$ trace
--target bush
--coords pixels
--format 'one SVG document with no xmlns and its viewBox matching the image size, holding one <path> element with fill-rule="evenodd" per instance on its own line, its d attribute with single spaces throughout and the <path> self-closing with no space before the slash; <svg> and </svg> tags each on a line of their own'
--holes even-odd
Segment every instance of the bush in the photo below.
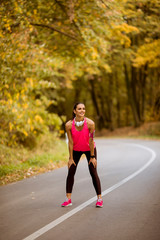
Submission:
<svg viewBox="0 0 160 240">
<path fill-rule="evenodd" d="M 48 113 L 46 110 L 47 106 L 52 103 L 52 102 L 45 97 L 39 99 L 35 99 L 34 95 L 31 95 L 32 92 L 28 85 L 26 81 L 20 91 L 15 90 L 15 92 L 12 96 L 6 87 L 3 88 L 3 100 L 0 101 L 0 121 L 1 125 L 0 132 L 1 144 L 5 144 L 9 146 L 13 146 L 18 144 L 22 144 L 27 147 L 32 148 L 36 146 L 36 140 L 39 135 L 43 133 L 43 134 L 49 132 L 49 127 L 53 125 L 52 129 L 59 130 L 62 123 L 61 119 L 59 118 L 57 114 L 52 113 Z"/>
</svg>

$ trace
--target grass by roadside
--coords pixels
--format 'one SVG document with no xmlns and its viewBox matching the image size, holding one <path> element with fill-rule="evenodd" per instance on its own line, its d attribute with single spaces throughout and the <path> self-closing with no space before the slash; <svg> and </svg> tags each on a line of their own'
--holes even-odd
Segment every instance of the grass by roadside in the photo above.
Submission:
<svg viewBox="0 0 160 240">
<path fill-rule="evenodd" d="M 68 149 L 67 145 L 65 141 L 58 138 L 52 134 L 48 134 L 50 135 L 44 136 L 40 139 L 36 149 L 32 150 L 29 150 L 21 146 L 14 148 L 10 148 L 0 144 L 0 184 L 3 185 L 20 180 L 42 173 L 53 170 L 57 168 L 61 167 L 67 164 L 68 158 Z"/>
</svg>

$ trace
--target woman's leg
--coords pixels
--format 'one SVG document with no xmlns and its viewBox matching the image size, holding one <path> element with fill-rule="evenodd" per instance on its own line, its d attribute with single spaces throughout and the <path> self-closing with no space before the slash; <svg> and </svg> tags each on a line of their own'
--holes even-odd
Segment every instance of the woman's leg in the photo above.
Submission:
<svg viewBox="0 0 160 240">
<path fill-rule="evenodd" d="M 76 172 L 77 166 L 81 156 L 83 153 L 84 152 L 77 151 L 73 151 L 73 157 L 75 164 L 76 162 L 76 167 L 73 163 L 68 170 L 68 174 L 66 182 L 66 195 L 68 199 L 71 199 L 71 195 L 73 187 L 74 181 L 74 176 Z"/>
<path fill-rule="evenodd" d="M 93 184 L 98 197 L 98 198 L 100 197 L 101 199 L 101 185 L 99 177 L 97 172 L 97 168 L 94 167 L 92 163 L 89 164 L 89 170 L 92 178 L 92 180 Z M 85 152 L 86 158 L 87 156 L 88 164 L 90 160 L 90 151 L 86 151 L 88 152 Z M 97 152 L 95 147 L 94 151 L 95 157 L 97 161 Z"/>
</svg>

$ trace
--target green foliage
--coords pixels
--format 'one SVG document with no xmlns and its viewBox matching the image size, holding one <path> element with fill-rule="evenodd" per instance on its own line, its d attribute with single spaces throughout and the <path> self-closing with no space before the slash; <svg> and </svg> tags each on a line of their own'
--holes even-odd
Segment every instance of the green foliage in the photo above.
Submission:
<svg viewBox="0 0 160 240">
<path fill-rule="evenodd" d="M 153 120 L 152 111 L 157 93 L 159 89 L 158 85 L 159 71 L 159 41 L 160 37 L 159 32 L 160 21 L 159 17 L 160 5 L 158 0 L 148 1 L 144 0 L 136 1 L 127 0 L 105 1 L 98 0 L 89 1 L 85 0 L 51 1 L 38 0 L 34 1 L 28 0 L 2 1 L 0 8 L 0 60 L 1 70 L 0 93 L 0 131 L 1 143 L 11 146 L 18 143 L 31 147 L 35 146 L 39 134 L 52 130 L 59 130 L 64 127 L 65 117 L 70 118 L 71 108 L 75 101 L 83 99 L 84 102 L 90 106 L 88 114 L 96 120 L 99 126 L 112 129 L 117 126 L 133 125 L 136 120 L 140 123 L 146 121 Z M 127 64 L 128 78 L 128 84 L 126 87 L 126 73 L 123 66 Z M 150 83 L 154 87 L 150 98 Z"/>
<path fill-rule="evenodd" d="M 35 95 L 33 93 L 33 89 L 42 88 L 41 82 L 36 84 L 35 88 L 33 87 L 32 79 L 28 79 L 23 83 L 21 87 L 22 90 L 17 91 L 17 90 L 14 84 L 11 90 L 14 94 L 11 95 L 10 89 L 3 88 L 2 91 L 4 95 L 2 95 L 3 100 L 0 101 L 1 130 L 0 133 L 1 139 L 1 143 L 7 143 L 9 146 L 15 144 L 20 143 L 24 143 L 28 140 L 34 143 L 34 138 L 38 136 L 39 134 L 44 133 L 48 131 L 48 127 L 53 125 L 55 130 L 60 130 L 61 121 L 59 117 L 55 114 L 49 114 L 46 110 L 47 106 L 53 103 L 44 96 L 38 99 L 35 99 Z M 44 85 L 43 87 L 44 90 Z M 14 91 L 15 87 L 15 92 Z"/>
<path fill-rule="evenodd" d="M 0 93 L 0 121 L 1 125 L 0 130 L 0 135 L 1 143 L 10 146 L 20 143 L 30 147 L 34 147 L 36 143 L 36 139 L 39 134 L 47 132 L 51 126 L 55 130 L 59 130 L 62 123 L 60 119 L 56 113 L 49 114 L 46 109 L 52 104 L 57 104 L 57 100 L 61 98 L 56 95 L 57 90 L 60 86 L 57 78 L 64 76 L 59 71 L 63 65 L 61 62 L 60 58 L 51 58 L 43 45 L 37 45 L 33 36 L 32 29 L 25 17 L 22 16 L 22 7 L 23 3 L 19 0 L 17 4 L 14 0 L 10 5 L 6 2 L 1 4 L 1 12 L 3 12 L 1 24 L 2 29 L 1 36 L 1 49 L 0 54 L 1 70 Z M 52 90 L 55 96 L 53 99 L 47 93 Z M 16 22 L 14 17 L 16 17 Z"/>
<path fill-rule="evenodd" d="M 71 118 L 73 104 L 78 101 L 85 102 L 87 111 L 86 115 L 96 121 L 97 129 L 107 128 L 113 131 L 115 127 L 132 126 L 137 126 L 145 122 L 160 120 L 160 99 L 159 95 L 160 89 L 159 81 L 160 75 L 159 69 L 160 65 L 160 20 L 159 16 L 160 8 L 160 0 L 148 0 L 110 0 L 106 1 L 98 0 L 55 0 L 34 0 L 6 0 L 1 2 L 0 12 L 0 127 L 1 161 L 1 171 L 2 175 L 14 173 L 19 174 L 29 168 L 41 168 L 54 160 L 54 154 L 47 152 L 50 136 L 50 131 L 59 133 L 64 136 L 65 121 Z M 45 136 L 47 136 L 43 145 L 46 149 L 45 153 L 23 159 L 16 153 L 15 146 L 18 148 L 21 144 L 32 149 L 39 143 L 40 136 Z M 148 134 L 156 134 L 156 128 Z M 20 151 L 24 157 L 25 153 Z M 59 155 L 59 159 L 63 156 Z"/>
</svg>

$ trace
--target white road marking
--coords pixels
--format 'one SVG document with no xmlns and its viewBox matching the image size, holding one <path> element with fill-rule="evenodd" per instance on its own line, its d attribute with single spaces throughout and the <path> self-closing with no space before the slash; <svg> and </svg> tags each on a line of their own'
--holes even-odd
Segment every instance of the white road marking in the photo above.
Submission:
<svg viewBox="0 0 160 240">
<path fill-rule="evenodd" d="M 77 207 L 74 209 L 63 215 L 45 226 L 41 228 L 32 234 L 22 240 L 33 240 L 37 238 L 45 233 L 56 226 L 64 221 L 75 214 L 83 209 L 92 203 L 97 200 L 97 196 L 95 196 Z M 135 177 L 142 172 L 148 167 L 149 167 L 151 163 L 155 160 L 156 156 L 156 153 L 151 149 L 147 147 L 137 144 L 128 144 L 127 142 L 127 145 L 131 145 L 137 147 L 139 147 L 148 151 L 151 153 L 151 157 L 147 163 L 138 170 L 132 174 L 122 180 L 116 184 L 102 192 L 102 196 L 104 196 L 121 186 L 127 182 Z"/>
</svg>

